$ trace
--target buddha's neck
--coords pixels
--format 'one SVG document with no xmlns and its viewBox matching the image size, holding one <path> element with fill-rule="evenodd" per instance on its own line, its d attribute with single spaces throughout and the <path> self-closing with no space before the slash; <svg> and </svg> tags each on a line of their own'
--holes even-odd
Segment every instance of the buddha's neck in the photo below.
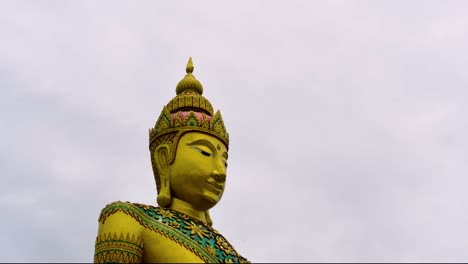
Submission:
<svg viewBox="0 0 468 264">
<path fill-rule="evenodd" d="M 194 208 L 193 207 L 192 205 L 184 201 L 177 198 L 173 198 L 171 203 L 170 208 L 171 209 L 181 212 L 185 214 L 201 221 L 205 223 L 207 223 L 206 215 L 205 211 L 198 210 Z"/>
</svg>

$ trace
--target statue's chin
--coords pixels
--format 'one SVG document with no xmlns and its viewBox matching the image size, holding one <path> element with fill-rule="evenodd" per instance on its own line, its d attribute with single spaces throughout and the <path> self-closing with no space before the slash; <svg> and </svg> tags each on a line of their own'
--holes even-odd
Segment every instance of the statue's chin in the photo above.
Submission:
<svg viewBox="0 0 468 264">
<path fill-rule="evenodd" d="M 205 210 L 211 209 L 213 207 L 218 203 L 220 198 L 219 195 L 209 191 L 205 191 L 203 194 L 204 202 L 200 205 L 204 208 L 200 208 L 200 209 Z"/>
</svg>

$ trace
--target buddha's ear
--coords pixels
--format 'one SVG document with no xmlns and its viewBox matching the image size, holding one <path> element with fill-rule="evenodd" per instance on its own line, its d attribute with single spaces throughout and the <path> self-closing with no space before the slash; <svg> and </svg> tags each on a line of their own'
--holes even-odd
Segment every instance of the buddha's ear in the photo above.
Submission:
<svg viewBox="0 0 468 264">
<path fill-rule="evenodd" d="M 167 176 L 169 172 L 170 164 L 170 148 L 167 144 L 163 144 L 159 146 L 158 146 L 154 152 L 153 157 L 156 163 L 159 173 L 165 176 Z"/>
<path fill-rule="evenodd" d="M 162 144 L 156 148 L 153 154 L 153 158 L 156 163 L 156 166 L 159 174 L 160 182 L 160 189 L 157 197 L 157 201 L 160 206 L 165 207 L 169 207 L 172 201 L 171 197 L 170 184 L 170 154 L 171 156 L 170 148 L 168 144 Z"/>
</svg>

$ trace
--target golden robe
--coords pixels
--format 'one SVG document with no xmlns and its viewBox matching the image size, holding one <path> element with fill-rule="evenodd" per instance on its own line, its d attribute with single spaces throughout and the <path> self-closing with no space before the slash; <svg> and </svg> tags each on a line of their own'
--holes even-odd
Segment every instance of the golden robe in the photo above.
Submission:
<svg viewBox="0 0 468 264">
<path fill-rule="evenodd" d="M 157 263 L 180 262 L 233 263 L 249 263 L 246 259 L 239 255 L 225 238 L 209 225 L 175 210 L 135 203 L 117 201 L 108 205 L 102 210 L 99 219 L 99 228 L 95 246 L 94 263 L 144 263 L 148 262 Z"/>
</svg>

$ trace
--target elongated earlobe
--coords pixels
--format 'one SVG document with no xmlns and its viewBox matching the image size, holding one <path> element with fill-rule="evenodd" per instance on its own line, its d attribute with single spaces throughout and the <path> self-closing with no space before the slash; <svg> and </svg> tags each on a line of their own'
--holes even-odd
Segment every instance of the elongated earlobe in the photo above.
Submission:
<svg viewBox="0 0 468 264">
<path fill-rule="evenodd" d="M 170 147 L 164 144 L 157 147 L 154 153 L 154 159 L 156 163 L 157 168 L 160 179 L 160 189 L 157 198 L 157 202 L 159 206 L 164 207 L 169 207 L 172 201 L 170 186 L 170 167 L 169 163 L 170 159 Z"/>
<path fill-rule="evenodd" d="M 157 202 L 159 206 L 167 208 L 169 207 L 172 201 L 172 198 L 170 194 L 170 188 L 165 188 L 162 186 L 158 195 L 157 196 Z"/>
<path fill-rule="evenodd" d="M 211 226 L 213 225 L 213 222 L 211 218 L 208 210 L 206 211 L 205 212 L 205 217 L 208 225 Z"/>
</svg>

